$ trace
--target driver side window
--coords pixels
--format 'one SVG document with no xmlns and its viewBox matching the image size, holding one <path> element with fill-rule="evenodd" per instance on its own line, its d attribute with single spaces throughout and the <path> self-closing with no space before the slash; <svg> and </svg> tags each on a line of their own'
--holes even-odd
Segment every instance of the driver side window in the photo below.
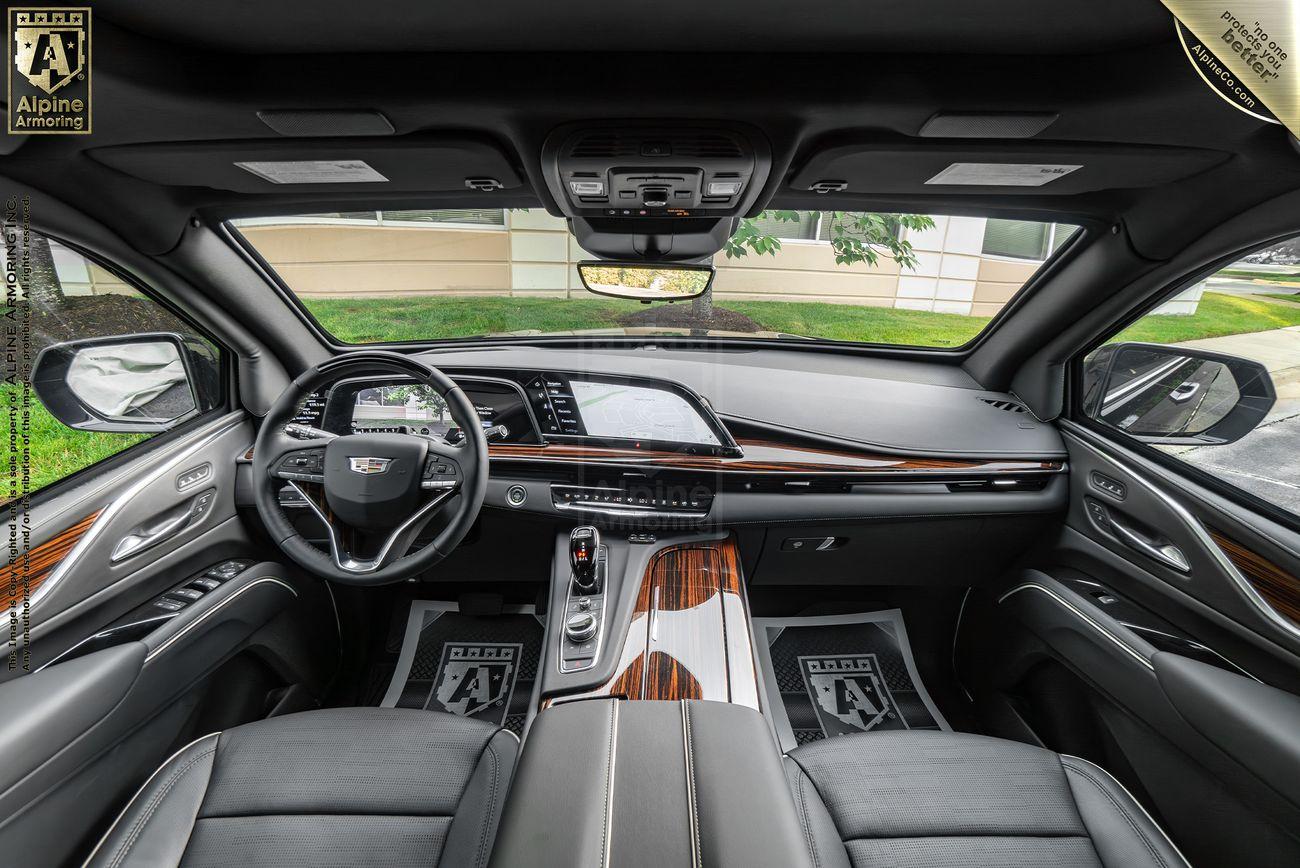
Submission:
<svg viewBox="0 0 1300 868">
<path fill-rule="evenodd" d="M 1300 444 L 1300 237 L 1258 251 L 1184 290 L 1109 339 L 1085 358 L 1082 403 L 1083 414 L 1117 435 L 1142 441 L 1167 455 L 1290 513 L 1300 515 L 1300 464 L 1293 459 Z"/>
<path fill-rule="evenodd" d="M 4 436 L 28 442 L 29 491 L 35 492 L 114 455 L 220 404 L 220 350 L 188 323 L 111 272 L 71 248 L 45 236 L 12 227 L 14 247 L 0 246 L 0 261 L 12 286 L 5 300 L 6 325 L 18 332 L 19 355 L 6 365 L 0 396 L 10 429 Z M 22 485 L 10 486 L 8 480 L 22 480 L 22 450 L 6 447 L 2 466 L 6 481 L 1 498 L 21 493 Z M 139 420 L 150 420 L 149 431 L 141 434 Z"/>
</svg>

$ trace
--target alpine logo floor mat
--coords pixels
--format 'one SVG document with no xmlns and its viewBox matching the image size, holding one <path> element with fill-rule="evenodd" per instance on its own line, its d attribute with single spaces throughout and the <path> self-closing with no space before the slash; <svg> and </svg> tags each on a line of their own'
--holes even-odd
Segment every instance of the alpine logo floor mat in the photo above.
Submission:
<svg viewBox="0 0 1300 868">
<path fill-rule="evenodd" d="M 447 642 L 442 645 L 442 658 L 425 707 L 483 720 L 499 725 L 503 724 L 513 695 L 522 649 L 521 643 L 482 644 Z"/>
<path fill-rule="evenodd" d="M 755 635 L 770 708 L 781 710 L 773 719 L 784 750 L 821 738 L 856 733 L 906 729 L 950 729 L 928 695 L 917 673 L 900 609 L 850 615 L 796 618 L 754 618 Z"/>
<path fill-rule="evenodd" d="M 798 659 L 804 682 L 815 707 L 823 734 L 827 736 L 866 731 L 907 728 L 881 673 L 879 663 L 875 654 L 821 657 L 801 655 Z"/>
<path fill-rule="evenodd" d="M 488 618 L 459 614 L 454 603 L 435 601 L 412 602 L 400 653 L 381 707 L 425 708 L 475 718 L 501 725 L 521 736 L 538 670 L 544 630 L 530 606 L 509 608 L 505 613 Z"/>
</svg>

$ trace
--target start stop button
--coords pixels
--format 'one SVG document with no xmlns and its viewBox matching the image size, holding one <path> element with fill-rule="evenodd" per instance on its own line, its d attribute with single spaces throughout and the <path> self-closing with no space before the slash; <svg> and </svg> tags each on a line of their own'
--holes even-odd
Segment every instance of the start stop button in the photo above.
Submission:
<svg viewBox="0 0 1300 868">
<path fill-rule="evenodd" d="M 506 498 L 508 504 L 514 507 L 518 507 L 523 505 L 527 498 L 527 491 L 523 486 L 516 484 L 511 486 L 507 489 Z"/>
</svg>

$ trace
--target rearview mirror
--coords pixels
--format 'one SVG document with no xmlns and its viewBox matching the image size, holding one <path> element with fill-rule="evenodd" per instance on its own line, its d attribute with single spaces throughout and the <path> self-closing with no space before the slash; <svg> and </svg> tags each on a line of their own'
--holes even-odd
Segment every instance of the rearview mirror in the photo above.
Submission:
<svg viewBox="0 0 1300 868">
<path fill-rule="evenodd" d="M 1084 412 L 1088 417 L 1148 443 L 1196 445 L 1222 444 L 1235 442 L 1261 423 L 1277 399 L 1270 375 L 1264 366 L 1254 361 L 1188 347 L 1130 343 L 1103 346 L 1087 360 L 1083 381 Z"/>
<path fill-rule="evenodd" d="M 197 386 L 203 378 L 216 376 L 214 361 L 192 348 L 176 333 L 151 333 L 72 341 L 50 345 L 40 352 L 33 363 L 32 386 L 45 408 L 62 423 L 77 430 L 105 432 L 152 433 L 163 431 L 200 412 Z"/>
<path fill-rule="evenodd" d="M 711 286 L 715 269 L 710 265 L 663 264 L 630 262 L 587 261 L 578 264 L 577 268 L 584 287 L 595 294 L 637 300 L 642 302 L 688 300 L 703 295 Z"/>
</svg>

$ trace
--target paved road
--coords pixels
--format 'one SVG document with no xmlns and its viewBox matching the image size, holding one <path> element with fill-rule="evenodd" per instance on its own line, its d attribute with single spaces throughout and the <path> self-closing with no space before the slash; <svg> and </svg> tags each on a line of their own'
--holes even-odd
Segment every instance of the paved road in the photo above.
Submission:
<svg viewBox="0 0 1300 868">
<path fill-rule="evenodd" d="M 1234 444 L 1194 447 L 1158 447 L 1272 503 L 1300 515 L 1300 326 L 1265 332 L 1189 341 L 1182 345 L 1253 359 L 1262 363 L 1270 372 L 1278 398 L 1273 408 L 1260 426 Z"/>
</svg>

